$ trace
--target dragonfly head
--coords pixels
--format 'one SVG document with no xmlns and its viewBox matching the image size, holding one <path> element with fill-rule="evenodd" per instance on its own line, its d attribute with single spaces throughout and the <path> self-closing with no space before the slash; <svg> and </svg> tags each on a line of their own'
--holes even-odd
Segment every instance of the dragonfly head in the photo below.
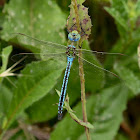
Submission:
<svg viewBox="0 0 140 140">
<path fill-rule="evenodd" d="M 68 34 L 68 39 L 71 41 L 75 41 L 75 42 L 80 40 L 80 33 L 79 35 L 78 31 L 74 30 Z"/>
</svg>

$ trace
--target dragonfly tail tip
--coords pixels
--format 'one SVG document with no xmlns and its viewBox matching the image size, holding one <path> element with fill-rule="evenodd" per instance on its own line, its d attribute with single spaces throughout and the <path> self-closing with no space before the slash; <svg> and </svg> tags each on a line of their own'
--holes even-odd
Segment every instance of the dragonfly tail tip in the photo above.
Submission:
<svg viewBox="0 0 140 140">
<path fill-rule="evenodd" d="M 62 113 L 58 113 L 58 120 L 62 120 L 63 114 Z"/>
</svg>

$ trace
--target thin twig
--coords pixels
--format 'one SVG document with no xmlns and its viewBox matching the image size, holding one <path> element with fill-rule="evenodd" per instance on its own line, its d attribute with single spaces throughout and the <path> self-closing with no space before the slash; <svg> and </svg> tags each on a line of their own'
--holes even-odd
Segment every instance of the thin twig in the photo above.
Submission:
<svg viewBox="0 0 140 140">
<path fill-rule="evenodd" d="M 8 140 L 12 137 L 18 132 L 20 131 L 20 127 L 18 127 L 7 131 L 4 136 L 2 140 Z"/>
<path fill-rule="evenodd" d="M 139 45 L 137 49 L 138 59 L 138 65 L 140 69 L 140 42 Z"/>
<path fill-rule="evenodd" d="M 129 136 L 131 140 L 138 140 L 137 137 L 136 133 L 133 132 L 133 131 L 125 121 L 121 123 L 121 127 L 125 133 Z"/>
<path fill-rule="evenodd" d="M 85 89 L 85 81 L 84 76 L 83 61 L 81 60 L 82 56 L 82 52 L 80 48 L 79 51 L 79 56 L 80 56 L 78 60 L 79 62 L 79 73 L 81 84 L 81 98 L 82 106 L 83 118 L 83 122 L 87 122 L 86 106 Z M 74 4 L 74 8 L 76 17 L 75 16 L 76 20 L 77 29 L 80 33 L 81 32 L 80 23 L 79 17 L 78 15 L 77 0 L 72 0 L 73 4 Z M 90 137 L 89 128 L 85 127 L 86 134 L 87 138 L 87 140 L 90 140 Z M 82 42 L 81 43 L 81 39 L 78 44 L 78 46 L 81 46 Z"/>
<path fill-rule="evenodd" d="M 81 99 L 82 105 L 83 119 L 84 122 L 87 122 L 86 105 L 85 90 L 85 83 L 84 74 L 83 63 L 80 57 L 82 57 L 82 53 L 80 49 L 79 52 L 79 56 L 80 56 L 78 60 L 79 62 L 79 73 L 81 84 Z M 89 128 L 85 127 L 86 134 L 87 138 L 87 140 L 90 140 Z"/>
</svg>

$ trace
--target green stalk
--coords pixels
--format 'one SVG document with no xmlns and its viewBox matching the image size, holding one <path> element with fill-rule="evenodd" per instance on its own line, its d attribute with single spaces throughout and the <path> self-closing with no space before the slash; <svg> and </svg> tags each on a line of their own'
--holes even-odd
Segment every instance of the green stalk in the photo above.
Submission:
<svg viewBox="0 0 140 140">
<path fill-rule="evenodd" d="M 83 61 L 81 60 L 82 54 L 82 52 L 80 48 L 79 51 L 79 56 L 80 56 L 78 60 L 79 62 L 79 73 L 81 84 L 81 99 L 82 105 L 83 119 L 84 122 L 87 122 L 86 105 L 85 90 L 85 80 L 84 76 Z M 87 138 L 87 140 L 90 140 L 90 137 L 89 128 L 85 127 L 86 134 Z"/>
<path fill-rule="evenodd" d="M 86 105 L 85 90 L 85 80 L 84 76 L 83 61 L 81 60 L 82 56 L 82 52 L 80 48 L 79 50 L 79 60 L 78 58 L 79 64 L 79 73 L 81 85 L 81 96 L 82 108 L 83 118 L 83 122 L 87 122 L 87 116 L 86 109 Z M 78 0 L 72 0 L 74 7 L 76 18 L 77 29 L 80 33 L 81 31 L 80 22 L 78 14 L 77 1 Z M 90 137 L 89 128 L 85 126 L 85 129 L 87 140 L 90 140 Z M 81 43 L 81 39 L 78 44 L 78 46 L 82 47 L 81 46 L 82 42 Z"/>
</svg>

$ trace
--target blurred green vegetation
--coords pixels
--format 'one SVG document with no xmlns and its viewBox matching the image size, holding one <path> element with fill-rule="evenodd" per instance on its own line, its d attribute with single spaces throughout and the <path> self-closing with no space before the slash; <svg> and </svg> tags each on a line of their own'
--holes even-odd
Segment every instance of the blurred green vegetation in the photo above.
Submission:
<svg viewBox="0 0 140 140">
<path fill-rule="evenodd" d="M 30 62 L 30 63 L 25 60 L 7 73 L 3 73 L 19 60 L 14 62 L 12 58 L 16 54 L 23 52 L 28 52 L 39 53 L 43 51 L 39 45 L 33 45 L 23 39 L 19 40 L 10 33 L 24 33 L 36 38 L 66 45 L 67 39 L 66 22 L 70 12 L 69 6 L 71 1 L 59 0 L 8 0 L 10 1 L 3 0 L 0 3 L 0 62 L 1 66 L 0 73 L 0 133 L 3 138 L 1 139 L 18 140 L 18 139 L 25 140 L 43 139 L 60 140 L 58 139 L 82 140 L 86 139 L 84 128 L 71 119 L 69 114 L 65 111 L 63 120 L 58 122 L 57 117 L 57 105 L 59 98 L 54 89 L 60 90 L 66 65 L 65 61 L 61 63 L 59 60 L 49 60 L 45 61 L 34 57 Z M 85 71 L 86 83 L 87 107 L 87 111 L 88 121 L 94 125 L 94 130 L 90 130 L 91 138 L 93 140 L 140 140 L 140 108 L 139 110 L 140 100 L 139 96 L 140 90 L 140 70 L 138 66 L 138 62 L 137 49 L 140 42 L 140 0 L 86 0 L 84 5 L 89 8 L 89 15 L 91 16 L 92 24 L 92 32 L 88 41 L 83 43 L 83 48 L 114 53 L 122 53 L 126 56 L 117 56 L 107 55 L 102 58 L 97 56 L 87 57 L 87 59 L 117 74 L 120 78 L 120 79 L 103 71 L 100 73 L 94 69 L 90 69 L 88 66 L 84 66 L 87 71 Z M 70 99 L 70 104 L 78 117 L 82 120 L 82 111 L 80 99 L 80 81 L 78 77 L 78 71 L 75 73 L 75 66 L 79 64 L 77 62 L 71 71 L 68 86 L 68 91 Z M 9 73 L 16 73 L 18 76 L 8 76 Z"/>
</svg>

